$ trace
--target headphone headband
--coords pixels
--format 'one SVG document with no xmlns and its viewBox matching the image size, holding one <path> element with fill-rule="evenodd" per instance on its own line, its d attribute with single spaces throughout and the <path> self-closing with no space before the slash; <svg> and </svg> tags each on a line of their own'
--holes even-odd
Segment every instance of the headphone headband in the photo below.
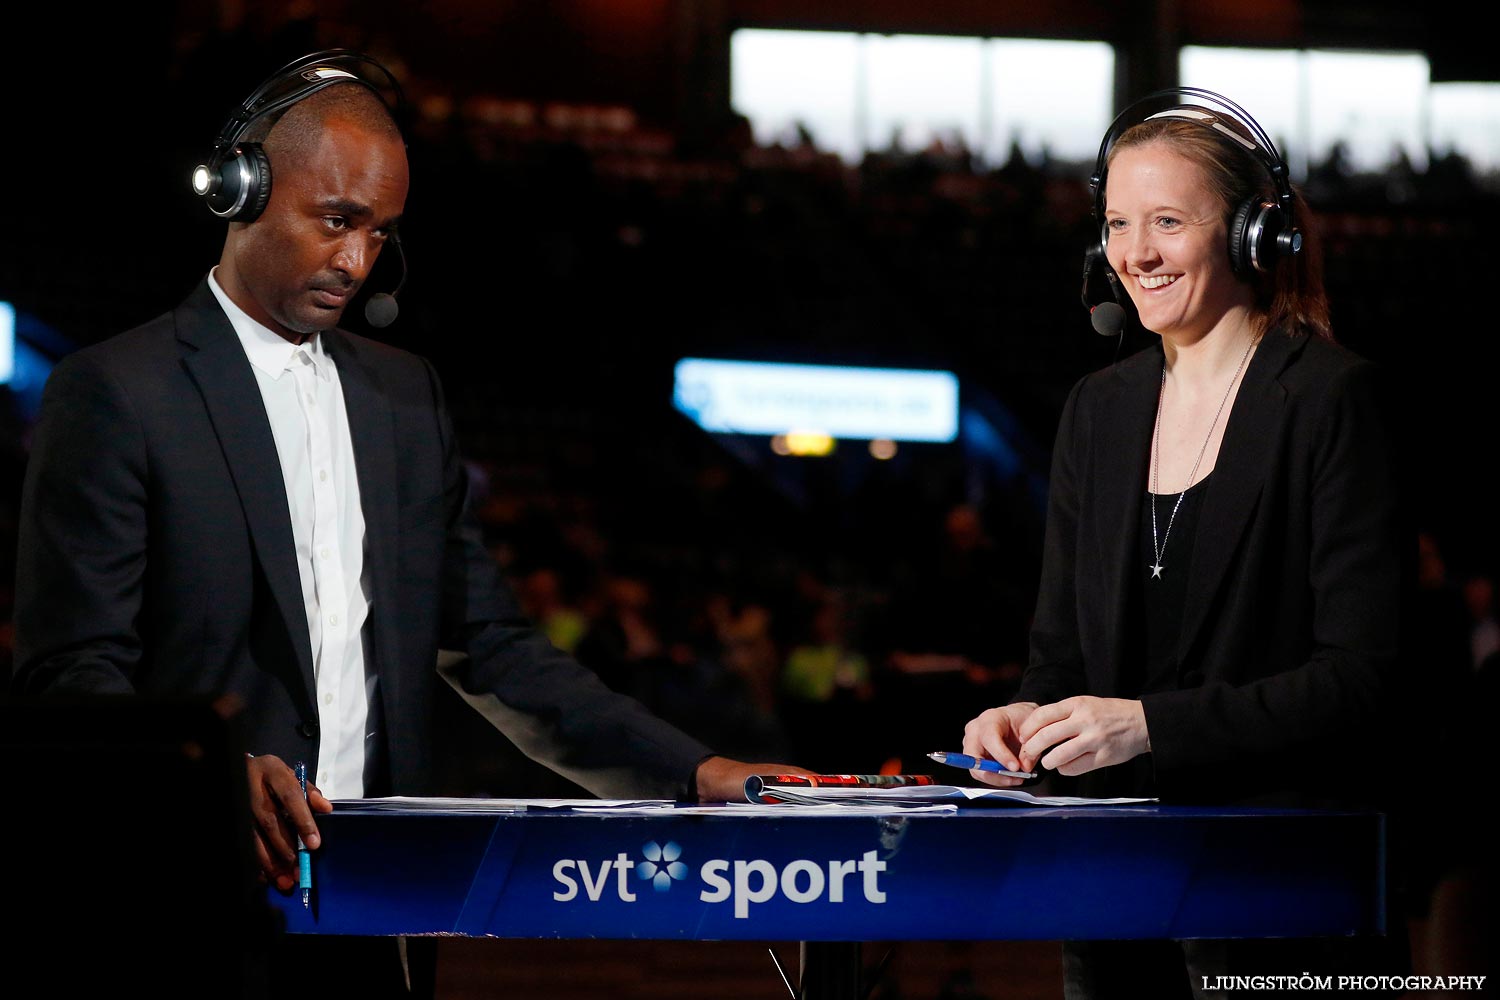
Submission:
<svg viewBox="0 0 1500 1000">
<path fill-rule="evenodd" d="M 400 83 L 391 71 L 372 57 L 347 49 L 328 49 L 306 55 L 290 62 L 261 82 L 222 127 L 215 141 L 209 167 L 216 169 L 252 123 L 260 119 L 283 110 L 324 88 L 343 81 L 358 83 L 375 93 L 389 108 L 404 104 L 404 96 Z M 381 93 L 381 88 L 352 69 L 367 65 L 379 70 L 396 96 L 394 104 Z"/>
<path fill-rule="evenodd" d="M 1293 201 L 1288 169 L 1271 137 L 1245 109 L 1230 99 L 1213 91 L 1195 87 L 1177 87 L 1154 91 L 1130 103 L 1115 117 L 1101 141 L 1094 170 L 1090 178 L 1090 187 L 1095 196 L 1096 216 L 1102 223 L 1103 209 L 1103 184 L 1109 153 L 1120 136 L 1132 126 L 1147 121 L 1166 118 L 1195 122 L 1226 136 L 1256 157 L 1266 169 L 1275 187 L 1279 207 L 1290 218 Z M 1228 115 L 1194 104 L 1174 100 L 1184 96 L 1210 101 L 1229 113 Z M 1161 102 L 1165 99 L 1174 99 L 1172 105 L 1139 118 L 1138 109 Z"/>
</svg>

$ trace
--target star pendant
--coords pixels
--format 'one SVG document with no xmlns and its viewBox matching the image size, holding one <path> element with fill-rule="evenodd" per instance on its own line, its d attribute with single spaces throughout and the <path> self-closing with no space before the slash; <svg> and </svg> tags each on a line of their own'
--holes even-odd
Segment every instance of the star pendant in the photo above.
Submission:
<svg viewBox="0 0 1500 1000">
<path fill-rule="evenodd" d="M 1152 572 L 1152 578 L 1160 578 L 1163 566 L 1158 563 L 1149 567 Z"/>
</svg>

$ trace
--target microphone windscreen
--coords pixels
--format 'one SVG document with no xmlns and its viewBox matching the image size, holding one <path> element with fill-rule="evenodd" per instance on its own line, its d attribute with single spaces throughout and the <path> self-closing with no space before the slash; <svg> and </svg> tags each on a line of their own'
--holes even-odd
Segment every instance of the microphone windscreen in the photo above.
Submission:
<svg viewBox="0 0 1500 1000">
<path fill-rule="evenodd" d="M 399 311 L 399 307 L 394 297 L 387 293 L 378 293 L 371 296 L 365 307 L 365 318 L 374 327 L 383 328 L 395 321 Z"/>
<path fill-rule="evenodd" d="M 1126 320 L 1126 312 L 1122 306 L 1113 302 L 1105 302 L 1091 308 L 1091 323 L 1096 332 L 1103 336 L 1110 337 L 1119 336 L 1123 331 Z"/>
</svg>

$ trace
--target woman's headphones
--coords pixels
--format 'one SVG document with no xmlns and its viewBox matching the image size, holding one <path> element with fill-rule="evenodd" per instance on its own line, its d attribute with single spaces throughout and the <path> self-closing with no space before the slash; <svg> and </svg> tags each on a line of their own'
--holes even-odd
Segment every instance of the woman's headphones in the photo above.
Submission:
<svg viewBox="0 0 1500 1000">
<path fill-rule="evenodd" d="M 1100 230 L 1098 253 L 1103 257 L 1108 234 L 1105 218 L 1105 177 L 1110 150 L 1121 134 L 1134 124 L 1157 119 L 1184 120 L 1214 130 L 1253 155 L 1266 169 L 1277 192 L 1274 202 L 1254 196 L 1241 203 L 1231 216 L 1228 235 L 1230 261 L 1235 274 L 1271 273 L 1277 262 L 1300 251 L 1303 239 L 1293 214 L 1293 196 L 1287 168 L 1270 137 L 1243 108 L 1219 94 L 1199 88 L 1181 87 L 1156 91 L 1128 105 L 1113 121 L 1102 140 L 1090 184 L 1094 197 L 1094 219 Z M 1144 106 L 1183 96 L 1206 99 L 1222 107 L 1228 115 L 1194 104 L 1176 104 L 1140 118 L 1139 112 Z"/>
<path fill-rule="evenodd" d="M 333 84 L 348 81 L 361 84 L 376 94 L 389 109 L 393 107 L 378 85 L 356 71 L 367 65 L 379 70 L 395 93 L 397 104 L 405 103 L 400 84 L 391 72 L 373 58 L 347 49 L 330 49 L 308 54 L 283 67 L 259 85 L 224 125 L 206 162 L 197 166 L 192 173 L 191 186 L 214 214 L 228 221 L 251 222 L 261 214 L 270 200 L 271 172 L 269 160 L 259 142 L 240 142 L 240 138 L 253 122 L 280 111 Z"/>
</svg>

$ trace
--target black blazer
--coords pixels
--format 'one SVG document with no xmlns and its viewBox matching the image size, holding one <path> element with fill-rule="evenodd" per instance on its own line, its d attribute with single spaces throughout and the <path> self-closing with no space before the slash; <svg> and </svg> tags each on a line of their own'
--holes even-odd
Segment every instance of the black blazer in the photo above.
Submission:
<svg viewBox="0 0 1500 1000">
<path fill-rule="evenodd" d="M 1148 763 L 1163 800 L 1307 804 L 1369 801 L 1377 735 L 1397 663 L 1400 561 L 1395 485 L 1375 366 L 1327 340 L 1272 331 L 1264 337 L 1243 377 L 1197 523 L 1178 656 L 1178 689 L 1142 696 L 1152 748 Z M 1138 536 L 1163 357 L 1160 342 L 1108 369 L 1086 376 L 1073 388 L 1061 418 L 1053 460 L 1042 573 L 1028 665 L 1017 700 L 1047 703 L 1078 694 L 1125 697 L 1126 658 L 1144 655 L 1132 645 L 1131 574 L 1140 574 Z M 1082 784 L 1085 791 L 1115 791 L 1107 768 Z"/>
<path fill-rule="evenodd" d="M 24 486 L 18 557 L 15 688 L 19 692 L 135 693 L 168 696 L 232 693 L 240 699 L 247 750 L 316 763 L 318 724 L 312 658 L 282 473 L 258 386 L 238 338 L 205 281 L 173 312 L 60 361 L 47 383 Z M 427 360 L 335 329 L 319 335 L 339 369 L 353 439 L 372 585 L 371 646 L 380 699 L 370 718 L 383 720 L 392 793 L 417 794 L 427 791 L 439 649 L 464 653 L 452 675 L 462 693 L 526 753 L 600 795 L 681 795 L 707 748 L 605 687 L 592 673 L 549 645 L 522 615 L 486 549 L 466 504 L 466 479 L 436 373 Z"/>
</svg>

